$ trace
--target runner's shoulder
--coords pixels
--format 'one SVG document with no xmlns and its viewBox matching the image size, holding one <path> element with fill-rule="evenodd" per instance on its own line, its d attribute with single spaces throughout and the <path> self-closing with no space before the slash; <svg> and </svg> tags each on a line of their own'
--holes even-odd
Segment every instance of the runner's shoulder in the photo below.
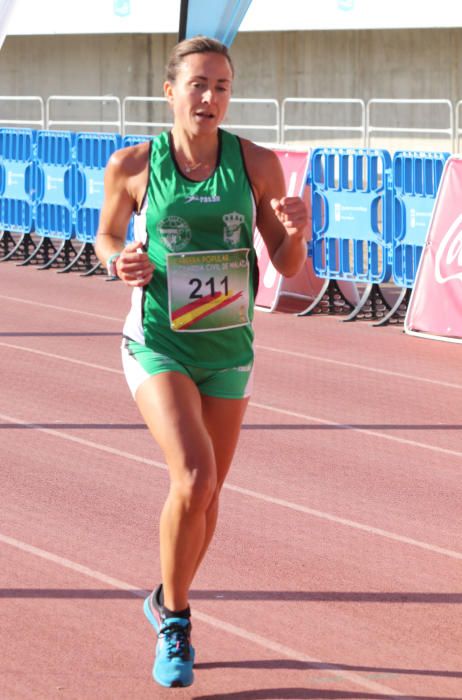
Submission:
<svg viewBox="0 0 462 700">
<path fill-rule="evenodd" d="M 109 159 L 106 170 L 108 175 L 116 179 L 123 178 L 130 178 L 135 177 L 143 172 L 146 168 L 148 164 L 150 142 L 146 141 L 132 146 L 125 147 L 114 152 Z"/>
<path fill-rule="evenodd" d="M 249 177 L 258 197 L 266 190 L 268 182 L 270 181 L 276 172 L 280 175 L 281 166 L 277 154 L 269 148 L 260 145 L 246 139 L 241 139 L 242 148 L 246 167 Z"/>
<path fill-rule="evenodd" d="M 278 162 L 277 156 L 273 150 L 246 139 L 240 138 L 244 155 L 246 162 L 250 162 L 255 165 L 259 169 L 263 169 Z"/>
</svg>

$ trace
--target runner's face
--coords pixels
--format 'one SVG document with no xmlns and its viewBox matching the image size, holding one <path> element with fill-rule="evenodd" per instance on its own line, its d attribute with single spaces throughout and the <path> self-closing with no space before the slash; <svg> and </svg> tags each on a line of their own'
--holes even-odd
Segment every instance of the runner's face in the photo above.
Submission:
<svg viewBox="0 0 462 700">
<path fill-rule="evenodd" d="M 232 78 L 231 66 L 225 56 L 211 52 L 191 54 L 186 56 L 181 65 L 174 83 L 166 82 L 164 87 L 166 96 L 174 112 L 175 124 L 181 125 L 193 134 L 205 134 L 214 132 L 225 117 L 231 94 Z"/>
</svg>

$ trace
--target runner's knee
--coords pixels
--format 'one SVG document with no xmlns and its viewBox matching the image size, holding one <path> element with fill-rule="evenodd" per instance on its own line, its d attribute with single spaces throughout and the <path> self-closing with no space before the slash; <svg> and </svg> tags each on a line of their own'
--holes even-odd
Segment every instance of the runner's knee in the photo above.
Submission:
<svg viewBox="0 0 462 700">
<path fill-rule="evenodd" d="M 188 512 L 205 512 L 209 508 L 211 503 L 216 495 L 217 484 L 216 475 L 211 468 L 198 467 L 185 470 L 181 476 L 174 479 L 171 484 L 171 493 L 174 498 L 181 503 L 181 508 Z"/>
</svg>

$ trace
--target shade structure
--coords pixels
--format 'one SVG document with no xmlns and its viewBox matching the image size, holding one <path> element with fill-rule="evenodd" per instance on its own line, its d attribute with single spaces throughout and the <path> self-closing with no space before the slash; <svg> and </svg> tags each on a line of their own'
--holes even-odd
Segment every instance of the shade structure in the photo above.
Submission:
<svg viewBox="0 0 462 700">
<path fill-rule="evenodd" d="M 0 0 L 0 50 L 5 39 L 8 22 L 11 12 L 13 6 L 16 0 Z"/>
<path fill-rule="evenodd" d="M 229 47 L 232 43 L 236 35 L 240 25 L 250 5 L 253 0 L 182 0 L 180 11 L 179 40 L 200 35 L 205 35 L 217 39 Z"/>
</svg>

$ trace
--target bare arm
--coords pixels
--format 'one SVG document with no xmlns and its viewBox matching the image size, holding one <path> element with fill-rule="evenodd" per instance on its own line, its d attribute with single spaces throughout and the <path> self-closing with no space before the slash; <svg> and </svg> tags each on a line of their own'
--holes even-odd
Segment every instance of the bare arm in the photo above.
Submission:
<svg viewBox="0 0 462 700">
<path fill-rule="evenodd" d="M 278 158 L 274 152 L 256 145 L 249 142 L 243 142 L 244 154 L 249 173 L 257 198 L 257 226 L 264 240 L 274 267 L 283 275 L 289 277 L 295 275 L 302 267 L 306 259 L 307 249 L 306 239 L 308 218 L 305 204 L 300 197 L 287 197 L 283 172 Z"/>
<path fill-rule="evenodd" d="M 130 218 L 138 203 L 136 194 L 147 164 L 143 150 L 137 147 L 123 149 L 114 153 L 111 157 L 106 168 L 104 181 L 105 193 L 95 244 L 95 251 L 100 260 L 105 266 L 110 258 L 114 258 L 116 274 L 129 286 L 144 286 L 150 281 L 154 268 L 139 242 L 133 242 L 125 245 L 126 233 Z"/>
</svg>

